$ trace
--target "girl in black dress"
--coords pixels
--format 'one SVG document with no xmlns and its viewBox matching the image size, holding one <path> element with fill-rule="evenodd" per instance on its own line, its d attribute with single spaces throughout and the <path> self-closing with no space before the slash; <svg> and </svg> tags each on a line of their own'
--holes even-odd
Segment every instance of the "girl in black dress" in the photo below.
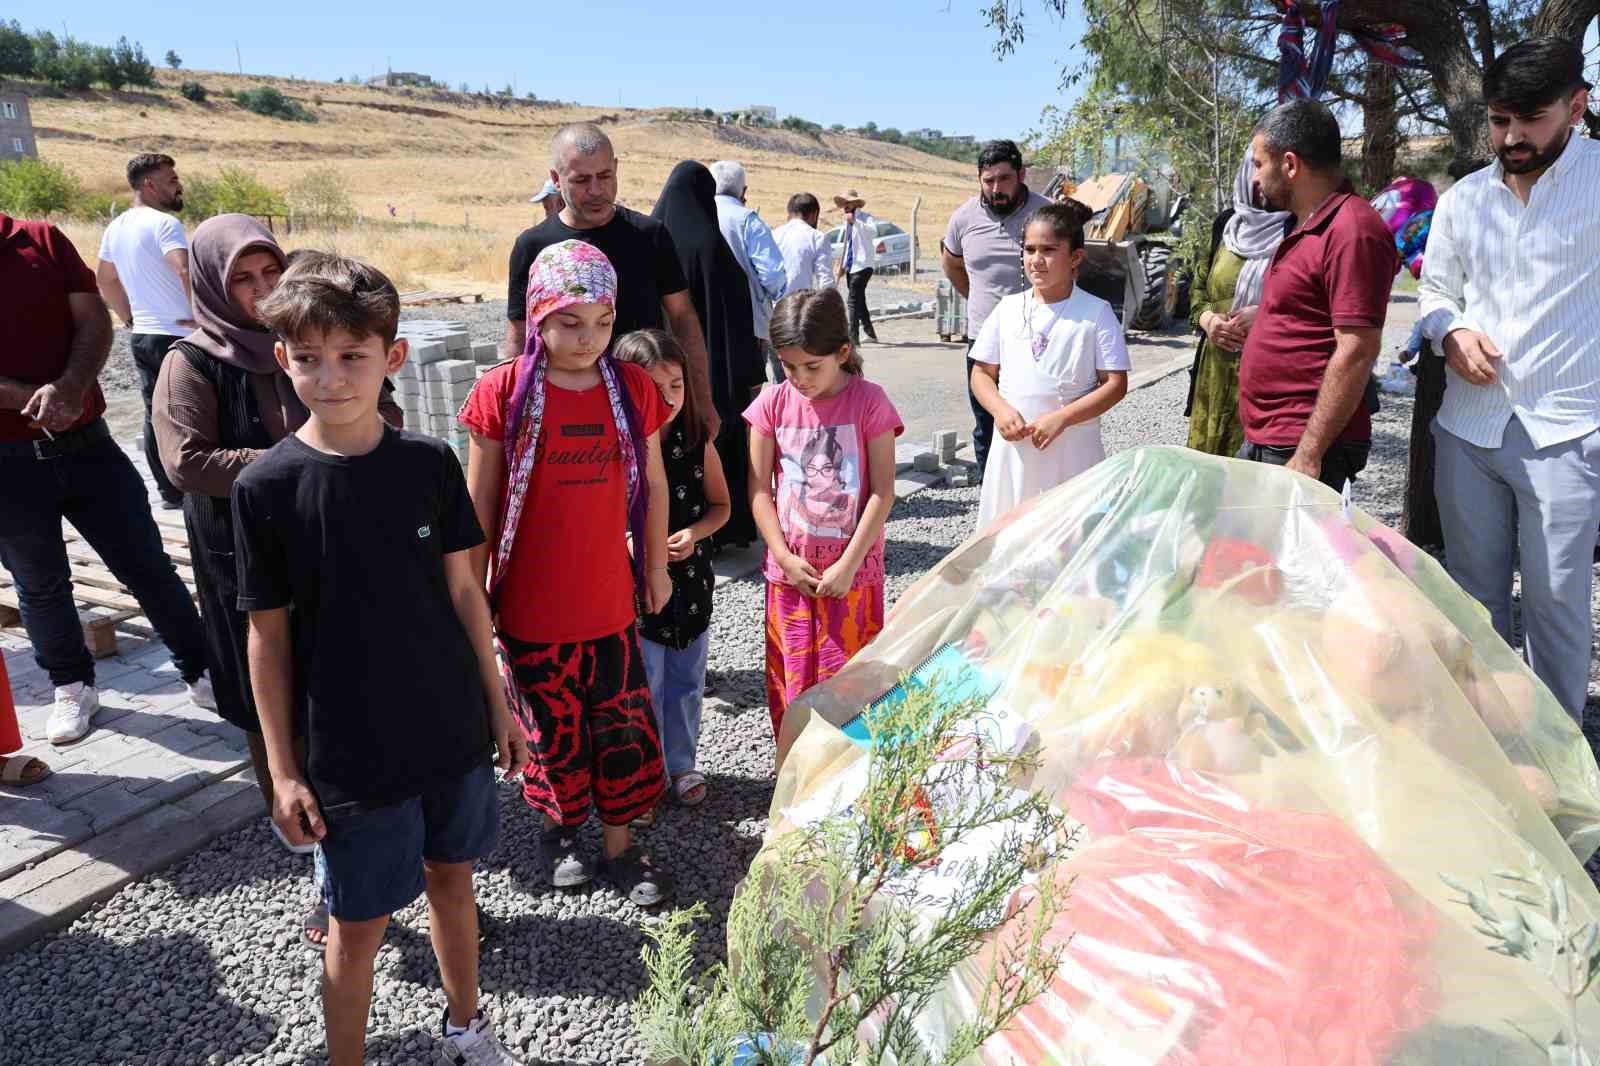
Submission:
<svg viewBox="0 0 1600 1066">
<path fill-rule="evenodd" d="M 673 796 L 685 806 L 698 806 L 706 797 L 705 777 L 695 769 L 709 645 L 709 626 L 715 579 L 704 541 L 724 525 L 731 511 L 728 484 L 706 420 L 696 407 L 693 392 L 685 388 L 686 356 L 669 333 L 650 328 L 631 333 L 618 340 L 612 353 L 618 361 L 636 363 L 650 374 L 673 413 L 661 433 L 661 450 L 669 487 L 668 565 L 673 587 L 672 597 L 659 613 L 645 617 L 640 624 L 641 647 Z"/>
</svg>

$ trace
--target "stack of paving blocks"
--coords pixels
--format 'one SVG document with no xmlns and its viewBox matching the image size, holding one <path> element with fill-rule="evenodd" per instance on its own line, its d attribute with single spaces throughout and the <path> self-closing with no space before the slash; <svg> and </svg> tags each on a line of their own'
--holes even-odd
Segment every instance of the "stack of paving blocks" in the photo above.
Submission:
<svg viewBox="0 0 1600 1066">
<path fill-rule="evenodd" d="M 464 465 L 468 454 L 468 433 L 455 419 L 477 379 L 498 361 L 498 347 L 492 343 L 474 345 L 465 324 L 438 320 L 407 320 L 400 323 L 399 336 L 409 341 L 410 354 L 393 379 L 396 401 L 404 412 L 406 429 L 440 438 L 448 443 Z"/>
</svg>

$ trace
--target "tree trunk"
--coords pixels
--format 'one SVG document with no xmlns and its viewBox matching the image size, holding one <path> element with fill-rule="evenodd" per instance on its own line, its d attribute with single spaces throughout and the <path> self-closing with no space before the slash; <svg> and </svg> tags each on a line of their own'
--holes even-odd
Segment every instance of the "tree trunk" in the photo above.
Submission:
<svg viewBox="0 0 1600 1066">
<path fill-rule="evenodd" d="M 1397 113 L 1397 85 L 1394 69 L 1374 59 L 1368 59 L 1365 73 L 1361 178 L 1363 195 L 1370 197 L 1390 183 L 1394 176 L 1396 155 L 1401 141 Z"/>
<path fill-rule="evenodd" d="M 1546 0 L 1534 22 L 1532 31 L 1535 36 L 1549 35 L 1574 40 L 1581 45 L 1584 33 L 1589 23 L 1600 16 L 1600 0 Z"/>
</svg>

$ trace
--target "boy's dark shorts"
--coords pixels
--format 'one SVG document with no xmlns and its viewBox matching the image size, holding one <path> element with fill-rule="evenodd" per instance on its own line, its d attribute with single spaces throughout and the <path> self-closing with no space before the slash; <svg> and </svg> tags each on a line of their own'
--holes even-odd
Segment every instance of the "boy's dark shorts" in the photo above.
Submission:
<svg viewBox="0 0 1600 1066">
<path fill-rule="evenodd" d="M 412 902 L 425 891 L 424 861 L 439 864 L 465 863 L 486 857 L 497 845 L 499 822 L 499 799 L 493 767 L 486 763 L 459 777 L 443 781 L 422 794 L 385 807 L 327 816 L 327 831 L 321 842 L 327 871 L 323 892 L 331 915 L 342 921 L 364 921 L 389 915 Z"/>
</svg>

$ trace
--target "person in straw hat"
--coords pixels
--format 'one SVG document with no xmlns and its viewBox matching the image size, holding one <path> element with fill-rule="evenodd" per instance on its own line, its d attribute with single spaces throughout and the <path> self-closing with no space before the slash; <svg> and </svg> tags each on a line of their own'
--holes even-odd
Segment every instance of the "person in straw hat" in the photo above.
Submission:
<svg viewBox="0 0 1600 1066">
<path fill-rule="evenodd" d="M 834 205 L 844 211 L 845 222 L 842 257 L 836 275 L 847 282 L 849 332 L 852 345 L 859 345 L 862 331 L 873 343 L 878 341 L 871 319 L 866 297 L 866 287 L 873 274 L 876 237 L 876 219 L 862 209 L 866 201 L 852 188 L 833 198 Z"/>
</svg>

